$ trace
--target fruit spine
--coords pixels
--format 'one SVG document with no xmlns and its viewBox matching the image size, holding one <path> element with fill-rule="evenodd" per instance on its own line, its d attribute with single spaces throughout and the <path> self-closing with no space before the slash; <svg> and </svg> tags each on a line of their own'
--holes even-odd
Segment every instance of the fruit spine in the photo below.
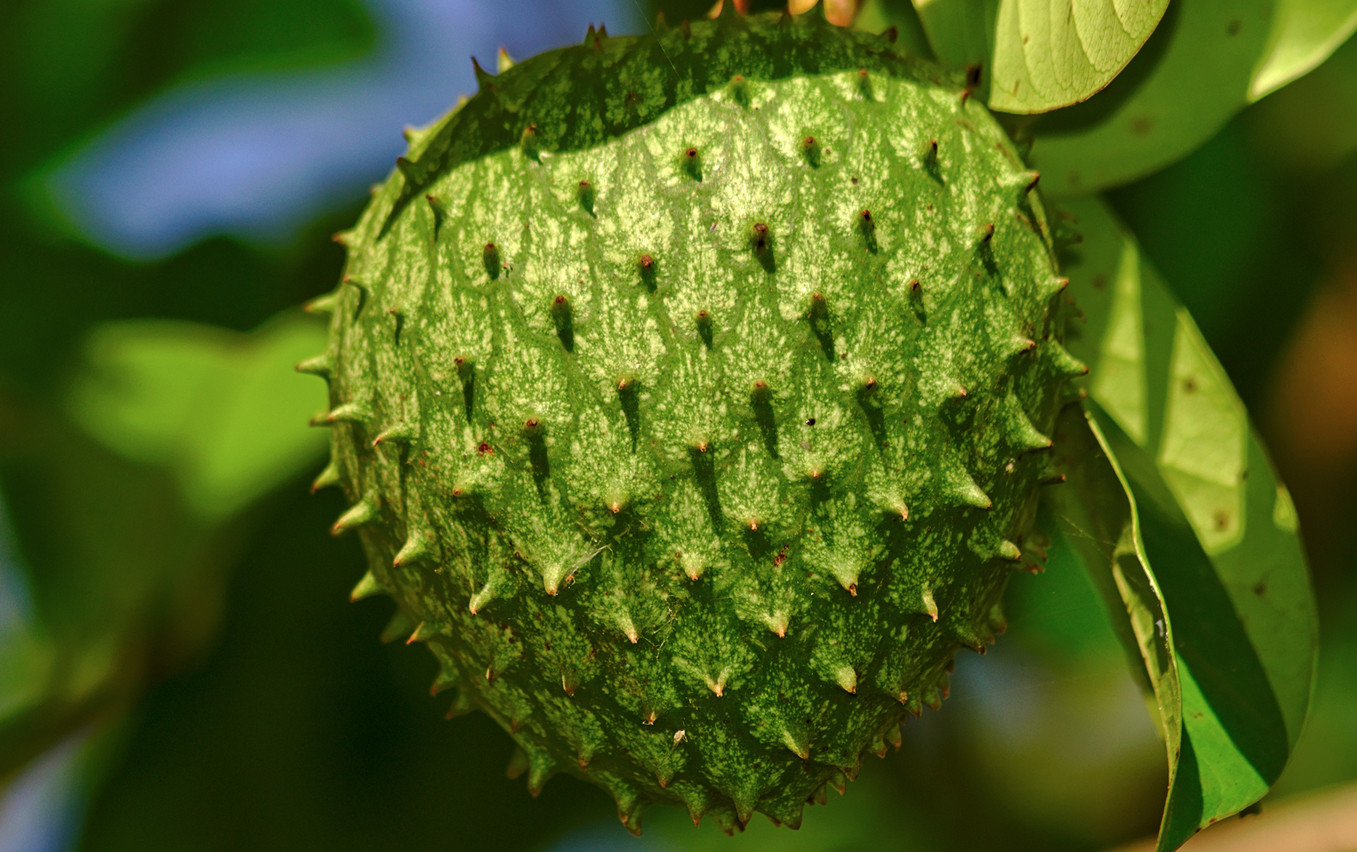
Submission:
<svg viewBox="0 0 1357 852">
<path fill-rule="evenodd" d="M 759 811 L 794 827 L 806 803 L 857 774 L 864 752 L 883 752 L 905 715 L 940 703 L 955 650 L 983 648 L 1003 626 L 998 600 L 1029 533 L 1063 381 L 1083 369 L 1060 346 L 1050 234 L 1029 173 L 996 123 L 940 70 L 902 55 L 892 40 L 831 27 L 821 16 L 726 16 L 637 39 L 591 30 L 583 45 L 545 54 L 492 76 L 476 66 L 480 92 L 428 130 L 410 133 L 411 148 L 351 233 L 344 283 L 312 306 L 331 315 L 330 348 L 301 367 L 329 379 L 334 453 L 316 486 L 340 484 L 351 502 L 333 529 L 357 529 L 371 565 L 353 595 L 390 594 L 399 606 L 390 634 L 428 643 L 441 667 L 433 689 L 456 688 L 453 713 L 479 707 L 500 722 L 520 746 L 510 771 L 526 773 L 534 794 L 555 771 L 574 773 L 609 789 L 629 830 L 649 802 L 676 802 L 733 830 Z"/>
</svg>

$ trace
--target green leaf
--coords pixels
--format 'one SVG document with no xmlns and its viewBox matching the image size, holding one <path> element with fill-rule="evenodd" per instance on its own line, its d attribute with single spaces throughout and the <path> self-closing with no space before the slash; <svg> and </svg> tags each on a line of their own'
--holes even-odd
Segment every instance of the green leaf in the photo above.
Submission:
<svg viewBox="0 0 1357 852">
<path fill-rule="evenodd" d="M 1138 663 L 1146 676 L 1145 684 L 1155 698 L 1154 715 L 1167 751 L 1170 790 L 1175 784 L 1183 741 L 1183 698 L 1171 626 L 1162 591 L 1149 565 L 1135 497 L 1095 423 L 1079 406 L 1068 406 L 1061 414 L 1054 437 L 1060 450 L 1060 465 L 1067 478 L 1067 487 L 1053 499 L 1058 522 L 1052 547 L 1076 552 L 1112 613 L 1124 612 L 1125 618 L 1112 620 L 1131 658 L 1133 669 Z"/>
<path fill-rule="evenodd" d="M 1084 101 L 1107 86 L 1141 49 L 1163 16 L 1169 0 L 989 0 L 913 0 L 936 56 L 955 67 L 979 65 L 986 71 L 981 84 L 988 87 L 988 105 L 995 110 L 1017 113 L 1044 112 Z"/>
<path fill-rule="evenodd" d="M 213 635 L 224 596 L 223 580 L 241 542 L 241 513 L 248 505 L 307 469 L 319 467 L 326 435 L 304 424 L 326 401 L 322 382 L 294 372 L 293 365 L 324 347 L 324 329 L 315 320 L 288 312 L 250 335 L 176 321 L 112 322 L 94 329 L 86 346 L 87 370 L 72 381 L 63 412 L 16 406 L 0 442 L 6 451 L 0 471 L 27 565 L 20 568 L 34 606 L 0 614 L 0 785 L 25 763 L 75 731 L 116 717 L 134 702 L 148 679 L 198 657 Z"/>
<path fill-rule="evenodd" d="M 1180 159 L 1216 133 L 1247 102 L 1254 69 L 1270 42 L 1276 0 L 1235 0 L 1229 3 L 1173 3 L 1154 36 L 1127 70 L 1090 101 L 1034 119 L 1019 131 L 1035 138 L 1029 162 L 1042 172 L 1042 188 L 1053 196 L 1087 194 L 1134 180 Z"/>
<path fill-rule="evenodd" d="M 1068 0 L 1055 4 L 1033 0 L 913 0 L 934 53 L 942 61 L 960 68 L 978 63 L 987 69 L 988 104 L 998 110 L 1032 113 L 1064 108 L 1012 122 L 1015 135 L 1035 140 L 1029 162 L 1043 173 L 1042 188 L 1052 196 L 1079 196 L 1130 182 L 1174 163 L 1206 141 L 1243 107 L 1319 65 L 1357 28 L 1356 0 L 1235 0 L 1229 3 L 1084 3 Z M 1054 4 L 1067 11 L 1064 17 L 1049 13 Z"/>
<path fill-rule="evenodd" d="M 1112 0 L 1002 0 L 999 6 L 992 59 L 989 104 L 992 109 L 1016 113 L 1044 112 L 1084 101 L 1107 86 L 1136 55 L 1157 26 L 1168 5 L 1168 0 L 1135 0 L 1119 2 Z"/>
<path fill-rule="evenodd" d="M 324 350 L 325 331 L 315 320 L 287 313 L 249 335 L 196 324 L 155 320 L 109 323 L 92 330 L 86 348 L 90 369 L 74 382 L 67 401 L 71 418 L 99 441 L 127 458 L 171 469 L 191 509 L 206 521 L 228 518 L 282 482 L 317 464 L 327 440 L 322 432 L 305 426 L 309 417 L 327 405 L 322 381 L 293 371 L 293 365 Z"/>
<path fill-rule="evenodd" d="M 1317 640 L 1315 606 L 1290 498 L 1276 477 L 1243 407 L 1190 317 L 1141 257 L 1136 246 L 1099 200 L 1063 204 L 1061 213 L 1075 220 L 1084 240 L 1068 269 L 1071 293 L 1085 320 L 1071 329 L 1069 348 L 1089 365 L 1086 436 L 1064 421 L 1073 491 L 1061 504 L 1067 537 L 1078 546 L 1096 577 L 1112 569 L 1102 588 L 1115 587 L 1124 606 L 1156 694 L 1170 760 L 1170 787 L 1159 848 L 1174 849 L 1199 829 L 1258 800 L 1278 777 L 1299 735 L 1309 703 Z M 1180 746 L 1175 749 L 1174 726 L 1180 727 Z"/>
<path fill-rule="evenodd" d="M 1304 75 L 1327 59 L 1357 28 L 1357 0 L 1279 0 L 1276 17 L 1273 23 L 1273 37 L 1263 61 L 1255 72 L 1250 89 L 1250 100 L 1257 100 Z"/>
</svg>

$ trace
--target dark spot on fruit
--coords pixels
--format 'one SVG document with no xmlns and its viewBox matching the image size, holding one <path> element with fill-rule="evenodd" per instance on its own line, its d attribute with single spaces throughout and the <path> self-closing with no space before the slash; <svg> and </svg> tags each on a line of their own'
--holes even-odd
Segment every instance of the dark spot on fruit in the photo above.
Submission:
<svg viewBox="0 0 1357 852">
<path fill-rule="evenodd" d="M 486 442 L 481 442 L 477 448 L 477 452 L 481 455 L 493 454 L 493 448 Z"/>
<path fill-rule="evenodd" d="M 1148 134 L 1151 130 L 1153 126 L 1153 122 L 1151 118 L 1147 116 L 1138 116 L 1131 121 L 1131 129 L 1134 134 L 1142 136 Z"/>
<path fill-rule="evenodd" d="M 1189 378 L 1184 381 L 1183 386 L 1184 392 L 1189 393 L 1194 393 L 1197 389 L 1197 385 L 1194 378 Z"/>
<path fill-rule="evenodd" d="M 1227 34 L 1230 36 L 1234 36 L 1238 34 L 1242 27 L 1242 22 L 1237 19 L 1232 19 L 1227 26 Z"/>
<path fill-rule="evenodd" d="M 813 426 L 816 424 L 816 420 L 813 416 L 812 418 L 808 418 L 804 423 L 808 426 Z"/>
</svg>

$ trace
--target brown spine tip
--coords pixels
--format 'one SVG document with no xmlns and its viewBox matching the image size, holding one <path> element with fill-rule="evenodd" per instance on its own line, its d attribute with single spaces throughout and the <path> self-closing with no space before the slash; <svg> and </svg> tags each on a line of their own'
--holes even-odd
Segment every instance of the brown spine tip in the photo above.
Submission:
<svg viewBox="0 0 1357 852">
<path fill-rule="evenodd" d="M 814 168 L 820 166 L 821 150 L 820 145 L 814 136 L 808 135 L 802 140 L 802 149 L 804 157 L 809 165 Z"/>
<path fill-rule="evenodd" d="M 858 72 L 857 80 L 859 91 L 865 99 L 872 100 L 873 96 L 871 78 L 867 69 L 862 67 Z"/>
<path fill-rule="evenodd" d="M 769 247 L 770 237 L 769 229 L 766 223 L 760 222 L 753 225 L 752 232 L 752 239 L 754 248 L 756 252 L 762 253 L 767 251 Z"/>
<path fill-rule="evenodd" d="M 478 59 L 473 56 L 472 58 L 474 75 L 478 85 L 478 90 L 483 91 L 493 88 L 493 82 L 494 76 L 485 70 L 479 63 Z"/>
<path fill-rule="evenodd" d="M 822 323 L 828 316 L 828 311 L 827 300 L 825 296 L 822 292 L 816 291 L 810 297 L 807 313 L 808 318 L 814 323 Z"/>
<path fill-rule="evenodd" d="M 698 148 L 690 146 L 684 150 L 681 159 L 682 170 L 693 179 L 698 181 L 702 181 L 702 168 L 701 155 Z"/>
<path fill-rule="evenodd" d="M 920 157 L 926 168 L 935 169 L 938 164 L 938 160 L 939 144 L 937 139 L 930 139 L 924 145 L 921 151 Z"/>
<path fill-rule="evenodd" d="M 705 309 L 701 309 L 697 312 L 695 320 L 698 334 L 705 346 L 709 349 L 713 346 L 713 319 L 709 311 Z"/>
<path fill-rule="evenodd" d="M 744 76 L 740 74 L 735 74 L 731 81 L 730 87 L 733 100 L 740 105 L 746 107 L 749 105 L 749 86 Z"/>
<path fill-rule="evenodd" d="M 591 216 L 594 215 L 594 209 L 596 198 L 596 191 L 591 182 L 587 180 L 581 180 L 578 185 L 577 190 L 577 199 L 582 209 Z"/>
<path fill-rule="evenodd" d="M 536 161 L 540 161 L 540 142 L 538 129 L 535 124 L 529 124 L 523 131 L 520 142 L 522 151 L 528 158 Z"/>
<path fill-rule="evenodd" d="M 863 238 L 869 252 L 874 253 L 878 252 L 878 246 L 875 234 L 875 220 L 869 209 L 862 209 L 856 217 L 857 227 Z"/>
<path fill-rule="evenodd" d="M 484 247 L 483 252 L 483 264 L 486 272 L 492 280 L 497 280 L 499 276 L 502 266 L 499 250 L 494 242 L 487 242 Z"/>
<path fill-rule="evenodd" d="M 767 273 L 776 273 L 777 265 L 773 250 L 773 236 L 768 225 L 762 221 L 753 225 L 751 232 L 751 245 L 760 264 Z"/>
<path fill-rule="evenodd" d="M 573 352 L 575 342 L 574 337 L 573 314 L 571 301 L 566 294 L 559 294 L 554 297 L 550 307 L 550 312 L 558 337 L 567 352 Z"/>
<path fill-rule="evenodd" d="M 638 260 L 638 270 L 642 284 L 648 291 L 653 292 L 656 288 L 656 281 L 657 267 L 655 258 L 650 253 L 642 253 Z"/>
<path fill-rule="evenodd" d="M 756 408 L 766 407 L 770 403 L 772 396 L 772 392 L 768 383 L 764 379 L 759 379 L 754 382 L 751 389 L 750 398 L 751 404 Z"/>
<path fill-rule="evenodd" d="M 994 236 L 995 230 L 995 226 L 993 223 L 989 223 L 980 229 L 980 245 L 988 245 Z"/>
</svg>

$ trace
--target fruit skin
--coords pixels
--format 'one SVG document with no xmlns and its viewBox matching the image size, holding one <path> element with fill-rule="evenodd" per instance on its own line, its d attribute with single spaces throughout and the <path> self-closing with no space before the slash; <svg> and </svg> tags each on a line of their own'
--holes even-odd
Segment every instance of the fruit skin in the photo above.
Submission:
<svg viewBox="0 0 1357 852">
<path fill-rule="evenodd" d="M 441 666 L 433 689 L 457 688 L 453 711 L 486 710 L 520 746 L 510 772 L 526 772 L 532 792 L 562 770 L 608 788 L 631 831 L 648 803 L 673 802 L 741 829 L 756 810 L 795 827 L 805 803 L 856 774 L 865 751 L 883 752 L 905 715 L 939 703 L 956 649 L 982 650 L 1002 626 L 998 601 L 1029 534 L 1065 379 L 1083 370 L 1060 346 L 1059 279 L 1035 182 L 996 123 L 940 70 L 898 54 L 890 39 L 837 29 L 817 15 L 724 17 L 632 40 L 592 30 L 583 45 L 542 55 L 494 77 L 477 68 L 481 92 L 427 130 L 411 134 L 411 149 L 351 233 L 344 283 L 312 308 L 332 313 L 329 349 L 302 366 L 330 381 L 332 461 L 316 485 L 341 484 L 350 503 L 334 530 L 357 529 L 371 567 L 353 595 L 390 594 L 399 606 L 389 634 L 427 643 Z"/>
</svg>

